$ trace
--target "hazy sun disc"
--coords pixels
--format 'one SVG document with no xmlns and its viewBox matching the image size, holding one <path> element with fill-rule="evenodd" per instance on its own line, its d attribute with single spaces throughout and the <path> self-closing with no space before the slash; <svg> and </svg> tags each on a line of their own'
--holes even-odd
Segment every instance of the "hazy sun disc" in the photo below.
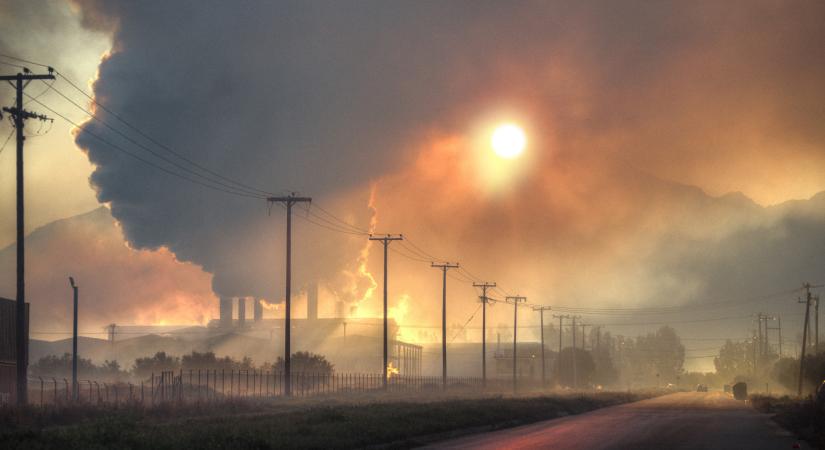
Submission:
<svg viewBox="0 0 825 450">
<path fill-rule="evenodd" d="M 510 159 L 518 157 L 523 151 L 526 145 L 526 136 L 522 129 L 516 125 L 512 124 L 504 124 L 497 127 L 494 131 L 491 138 L 491 145 L 496 154 L 503 158 Z"/>
</svg>

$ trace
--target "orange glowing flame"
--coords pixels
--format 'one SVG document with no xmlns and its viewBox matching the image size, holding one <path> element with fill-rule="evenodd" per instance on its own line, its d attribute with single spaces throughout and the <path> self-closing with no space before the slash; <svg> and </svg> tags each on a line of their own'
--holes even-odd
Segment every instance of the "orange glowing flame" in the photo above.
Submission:
<svg viewBox="0 0 825 450">
<path fill-rule="evenodd" d="M 374 277 L 369 271 L 367 267 L 372 241 L 367 240 L 360 251 L 356 261 L 356 271 L 352 271 L 344 270 L 343 272 L 350 280 L 350 290 L 355 301 L 356 305 L 361 303 L 371 298 L 378 285 Z M 376 189 L 376 185 L 374 182 L 371 186 L 368 207 L 371 212 L 371 216 L 369 224 L 369 232 L 373 233 L 377 224 L 377 211 L 375 205 Z M 362 296 L 358 294 L 359 287 L 365 284 L 368 286 L 364 289 Z"/>
<path fill-rule="evenodd" d="M 391 378 L 395 375 L 399 375 L 399 368 L 394 367 L 393 363 L 391 362 L 390 362 L 387 367 L 387 378 Z"/>
</svg>

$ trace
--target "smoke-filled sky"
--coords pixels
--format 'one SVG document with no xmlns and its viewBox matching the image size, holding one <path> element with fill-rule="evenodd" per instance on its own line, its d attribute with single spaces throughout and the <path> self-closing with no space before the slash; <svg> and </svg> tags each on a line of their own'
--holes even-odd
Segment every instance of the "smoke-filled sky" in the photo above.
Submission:
<svg viewBox="0 0 825 450">
<path fill-rule="evenodd" d="M 696 304 L 680 316 L 636 321 L 687 320 L 756 313 L 756 304 L 735 311 L 702 310 L 711 301 L 752 298 L 825 279 L 825 198 L 825 160 L 825 4 L 816 1 L 640 2 L 484 2 L 346 2 L 78 1 L 70 5 L 7 1 L 0 4 L 22 22 L 49 29 L 31 9 L 44 7 L 67 32 L 37 44 L 0 39 L 1 50 L 51 64 L 83 83 L 93 76 L 96 100 L 163 144 L 222 175 L 277 194 L 294 190 L 313 197 L 315 203 L 359 227 L 406 235 L 429 254 L 464 264 L 475 276 L 499 282 L 508 292 L 526 294 L 533 303 L 625 307 Z M 78 171 L 70 198 L 89 196 L 89 185 L 100 203 L 107 204 L 131 248 L 167 252 L 211 275 L 215 294 L 261 296 L 275 303 L 283 299 L 284 211 L 257 200 L 212 191 L 151 167 L 101 144 L 94 135 L 142 153 L 98 122 L 90 121 L 76 133 L 75 142 L 92 164 L 93 173 Z M 319 279 L 329 292 L 366 313 L 377 312 L 378 291 L 369 296 L 370 274 L 380 282 L 380 246 L 365 247 L 364 237 L 335 233 L 295 217 L 294 260 L 296 284 Z M 432 323 L 440 295 L 440 276 L 425 264 L 391 252 L 391 297 L 406 296 L 410 323 Z M 497 123 L 518 123 L 528 136 L 525 154 L 513 160 L 500 159 L 491 152 L 488 137 Z M 476 308 L 472 288 L 451 278 L 451 322 L 464 323 Z M 723 321 L 703 323 L 700 331 L 744 335 L 750 322 L 746 318 L 732 325 Z M 775 312 L 799 313 L 791 295 L 783 302 L 757 306 Z M 56 109 L 72 109 L 57 97 L 46 97 Z M 31 214 L 47 218 L 50 206 L 44 203 Z M 627 318 L 593 317 L 591 322 L 616 322 Z M 5 174 L 12 161 L 7 154 L 0 162 Z M 159 299 L 139 298 L 150 310 Z M 63 57 L 65 51 L 79 51 L 77 59 Z M 102 40 L 110 50 L 99 60 Z M 142 156 L 177 172 L 151 155 Z M 0 241 L 11 242 L 9 226 Z M 61 131 L 67 149 L 72 138 Z"/>
</svg>

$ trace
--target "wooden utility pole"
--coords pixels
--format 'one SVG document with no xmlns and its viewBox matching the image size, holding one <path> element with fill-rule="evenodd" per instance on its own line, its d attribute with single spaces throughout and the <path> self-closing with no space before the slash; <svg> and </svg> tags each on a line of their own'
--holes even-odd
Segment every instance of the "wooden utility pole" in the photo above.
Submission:
<svg viewBox="0 0 825 450">
<path fill-rule="evenodd" d="M 473 286 L 482 288 L 482 295 L 479 297 L 482 304 L 482 387 L 486 389 L 487 380 L 486 367 L 487 369 L 486 358 L 486 306 L 490 300 L 487 296 L 487 289 L 496 287 L 496 282 L 483 282 L 481 283 L 473 283 Z"/>
<path fill-rule="evenodd" d="M 540 306 L 532 308 L 534 311 L 538 311 L 540 314 L 540 322 L 541 350 L 542 376 L 542 387 L 546 387 L 546 375 L 545 352 L 544 322 L 543 318 L 544 316 L 544 311 L 550 311 L 552 307 L 548 306 Z"/>
<path fill-rule="evenodd" d="M 803 338 L 800 357 L 800 365 L 798 383 L 798 395 L 801 396 L 802 390 L 804 372 L 805 362 L 805 358 L 808 334 L 810 310 L 811 303 L 813 298 L 811 292 L 811 288 L 817 288 L 823 286 L 813 286 L 809 283 L 805 283 L 803 286 L 806 292 L 806 298 L 804 302 L 800 300 L 799 303 L 805 303 L 806 307 L 803 331 Z"/>
<path fill-rule="evenodd" d="M 759 344 L 757 353 L 759 357 L 763 356 L 765 353 L 764 347 L 764 343 L 762 329 L 762 324 L 764 316 L 761 312 L 757 314 L 758 326 L 758 331 L 757 335 Z M 754 364 L 758 366 L 758 357 Z"/>
<path fill-rule="evenodd" d="M 24 133 L 24 125 L 26 119 L 51 120 L 45 116 L 27 111 L 23 109 L 23 92 L 26 85 L 33 80 L 54 80 L 53 70 L 50 66 L 47 74 L 33 74 L 27 68 L 23 68 L 23 72 L 15 75 L 0 76 L 0 81 L 14 82 L 16 90 L 16 107 L 3 107 L 2 110 L 12 115 L 14 125 L 16 132 L 16 211 L 17 218 L 16 243 L 17 268 L 16 307 L 16 399 L 18 406 L 27 404 L 28 385 L 27 381 L 28 349 L 28 337 L 27 314 L 25 296 L 24 201 L 24 166 L 23 151 L 25 138 Z"/>
<path fill-rule="evenodd" d="M 398 241 L 403 240 L 403 236 L 399 234 L 395 236 L 388 234 L 380 236 L 369 235 L 369 241 L 380 241 L 383 245 L 383 267 L 384 271 L 383 288 L 383 367 L 382 386 L 385 391 L 387 389 L 388 373 L 388 270 L 388 246 L 391 241 Z"/>
<path fill-rule="evenodd" d="M 78 347 L 78 288 L 73 277 L 69 277 L 70 285 L 73 291 L 73 329 L 72 352 L 72 397 L 73 401 L 78 401 L 77 369 Z"/>
<path fill-rule="evenodd" d="M 517 321 L 518 303 L 526 302 L 527 298 L 522 296 L 507 296 L 505 300 L 512 303 L 514 307 L 514 325 L 513 348 L 513 387 L 514 393 L 517 389 Z"/>
<path fill-rule="evenodd" d="M 558 352 L 556 360 L 556 376 L 557 384 L 560 384 L 561 366 L 561 359 L 563 336 L 563 320 L 571 317 L 568 315 L 553 315 L 553 318 L 559 318 L 559 335 Z"/>
<path fill-rule="evenodd" d="M 778 324 L 778 347 L 779 357 L 781 360 L 782 356 L 782 343 L 783 345 L 782 337 L 781 316 L 777 316 Z"/>
<path fill-rule="evenodd" d="M 819 355 L 819 295 L 815 295 L 813 298 L 814 302 L 814 355 Z"/>
<path fill-rule="evenodd" d="M 577 388 L 577 375 L 576 352 L 577 348 L 576 343 L 576 319 L 580 317 L 577 316 L 571 317 L 572 321 L 572 336 L 573 340 L 572 347 L 572 361 L 573 383 L 573 389 Z"/>
<path fill-rule="evenodd" d="M 447 270 L 453 268 L 459 268 L 459 263 L 449 263 L 437 264 L 431 261 L 431 267 L 441 269 L 443 277 L 442 284 L 442 389 L 446 390 L 447 384 L 447 347 L 446 324 L 446 280 Z"/>
<path fill-rule="evenodd" d="M 284 348 L 284 396 L 291 396 L 291 343 L 290 339 L 291 335 L 291 214 L 293 205 L 301 202 L 310 203 L 312 199 L 309 197 L 297 197 L 293 192 L 289 196 L 283 197 L 268 197 L 266 202 L 271 203 L 279 202 L 285 204 L 287 211 L 286 255 L 286 274 L 285 297 L 285 314 L 284 327 L 285 331 Z"/>
</svg>

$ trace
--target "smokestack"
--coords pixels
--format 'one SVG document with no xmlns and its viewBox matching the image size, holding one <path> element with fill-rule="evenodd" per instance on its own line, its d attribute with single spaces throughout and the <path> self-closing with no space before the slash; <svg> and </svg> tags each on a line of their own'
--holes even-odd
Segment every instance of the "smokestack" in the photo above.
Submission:
<svg viewBox="0 0 825 450">
<path fill-rule="evenodd" d="M 245 297 L 237 297 L 238 315 L 238 326 L 241 327 L 245 325 L 246 308 L 245 307 Z"/>
<path fill-rule="evenodd" d="M 219 322 L 221 327 L 230 327 L 232 324 L 232 298 L 220 297 L 219 300 Z"/>
<path fill-rule="evenodd" d="M 318 286 L 317 282 L 313 282 L 308 285 L 307 290 L 307 320 L 314 320 L 318 318 Z"/>
<path fill-rule="evenodd" d="M 253 312 L 254 322 L 258 322 L 262 320 L 263 312 L 263 306 L 260 298 L 253 298 Z"/>
</svg>

